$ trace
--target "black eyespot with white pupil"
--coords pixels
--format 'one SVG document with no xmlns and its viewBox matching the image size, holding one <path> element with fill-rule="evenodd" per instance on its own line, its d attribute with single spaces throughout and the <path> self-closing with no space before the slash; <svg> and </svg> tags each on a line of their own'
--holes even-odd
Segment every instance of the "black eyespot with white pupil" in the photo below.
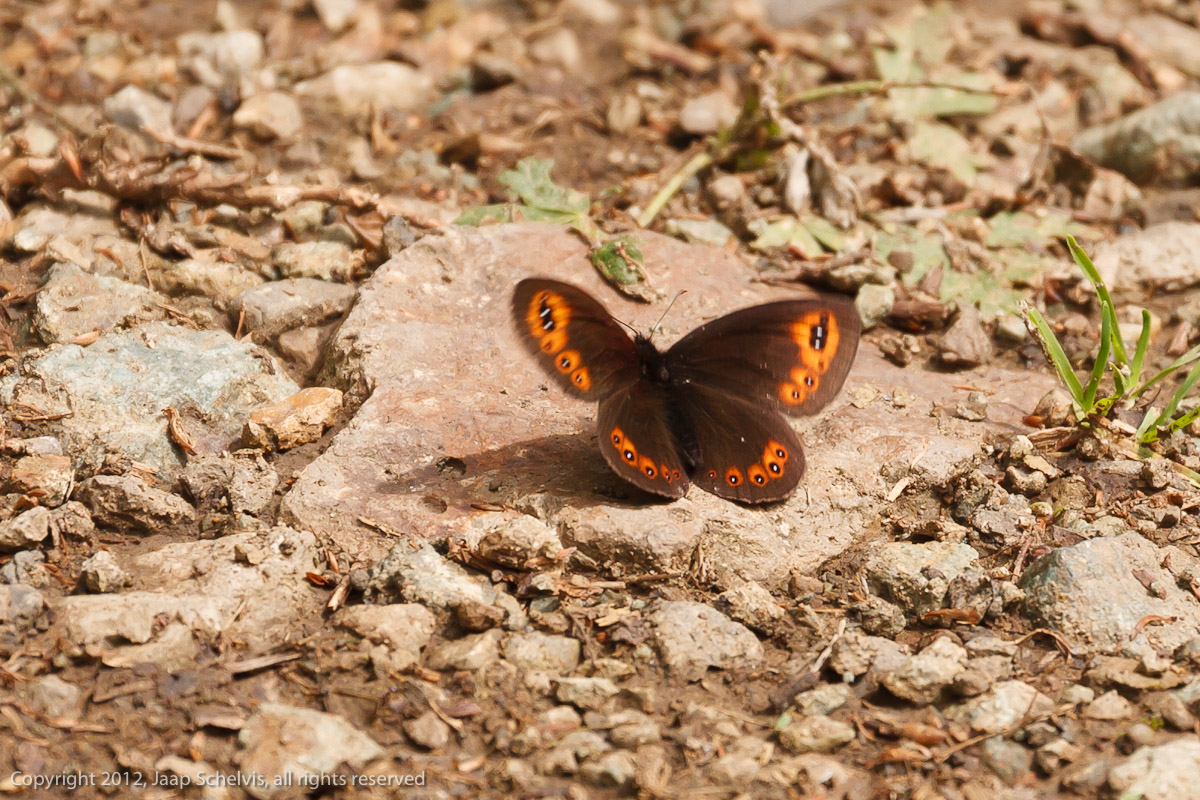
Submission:
<svg viewBox="0 0 1200 800">
<path fill-rule="evenodd" d="M 813 349 L 819 351 L 823 350 L 827 343 L 828 339 L 828 316 L 823 314 L 818 325 L 812 326 L 810 337 L 810 344 Z"/>
<path fill-rule="evenodd" d="M 811 387 L 814 385 L 815 381 L 811 376 L 806 376 L 804 380 L 806 386 Z"/>
<path fill-rule="evenodd" d="M 777 448 L 775 452 L 776 456 L 781 459 L 786 458 L 787 454 L 785 450 L 781 448 Z"/>
<path fill-rule="evenodd" d="M 552 315 L 552 311 L 547 302 L 543 300 L 539 309 L 539 316 L 542 322 L 542 328 L 546 331 L 552 331 L 556 328 Z"/>
<path fill-rule="evenodd" d="M 773 473 L 777 475 L 782 473 L 781 466 L 777 463 L 773 462 L 768 465 L 768 469 Z"/>
<path fill-rule="evenodd" d="M 651 466 L 646 466 L 644 469 L 645 474 L 649 477 L 653 478 L 656 474 L 655 468 Z"/>
<path fill-rule="evenodd" d="M 752 477 L 756 484 L 762 485 L 766 482 L 766 478 L 761 474 L 757 474 Z"/>
<path fill-rule="evenodd" d="M 728 482 L 732 485 L 737 485 L 740 481 L 739 475 L 734 474 L 728 475 Z"/>
<path fill-rule="evenodd" d="M 626 460 L 632 462 L 634 459 L 635 455 L 632 450 L 626 449 L 623 454 Z"/>
</svg>

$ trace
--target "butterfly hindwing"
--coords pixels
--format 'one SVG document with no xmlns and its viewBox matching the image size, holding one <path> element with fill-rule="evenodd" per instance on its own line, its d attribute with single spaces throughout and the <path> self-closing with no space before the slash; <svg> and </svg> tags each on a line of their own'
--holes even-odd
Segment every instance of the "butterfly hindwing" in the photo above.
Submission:
<svg viewBox="0 0 1200 800">
<path fill-rule="evenodd" d="M 674 498 L 682 497 L 686 494 L 689 482 L 678 444 L 672 431 L 669 398 L 664 387 L 644 380 L 640 380 L 601 401 L 598 414 L 597 437 L 602 454 L 612 469 L 622 478 L 648 492 Z"/>
<path fill-rule="evenodd" d="M 790 495 L 802 477 L 805 467 L 804 455 L 797 437 L 785 417 L 774 410 L 705 386 L 691 384 L 677 391 L 676 400 L 692 439 L 685 445 L 696 453 L 696 464 L 691 479 L 700 488 L 729 500 L 752 504 L 779 501 Z"/>
<path fill-rule="evenodd" d="M 519 338 L 538 359 L 547 373 L 573 394 L 586 399 L 600 400 L 638 377 L 639 366 L 633 341 L 597 300 L 575 286 L 547 279 L 526 279 L 518 283 L 512 298 L 512 311 Z"/>
<path fill-rule="evenodd" d="M 759 405 L 773 406 L 791 415 L 813 414 L 828 403 L 839 391 L 854 360 L 862 324 L 852 303 L 839 298 L 823 298 L 815 300 L 778 301 L 737 311 L 699 327 L 674 345 L 666 355 L 667 367 L 675 381 L 684 385 L 693 383 Z"/>
</svg>

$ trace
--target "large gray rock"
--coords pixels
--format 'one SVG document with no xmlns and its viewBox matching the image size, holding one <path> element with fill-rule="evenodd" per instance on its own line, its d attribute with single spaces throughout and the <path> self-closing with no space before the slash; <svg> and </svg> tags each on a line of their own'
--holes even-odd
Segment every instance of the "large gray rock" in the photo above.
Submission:
<svg viewBox="0 0 1200 800">
<path fill-rule="evenodd" d="M 1159 548 L 1138 534 L 1130 533 L 1115 537 L 1094 539 L 1068 547 L 1058 548 L 1033 563 L 1020 582 L 1026 593 L 1026 613 L 1037 623 L 1062 633 L 1074 651 L 1083 654 L 1123 653 L 1137 657 L 1149 651 L 1170 652 L 1193 637 L 1200 624 L 1200 604 L 1161 565 L 1168 552 L 1174 551 L 1173 562 L 1186 563 L 1189 557 L 1173 548 Z M 1162 622 L 1146 626 L 1141 621 L 1150 616 Z M 1159 594 L 1152 593 L 1147 583 Z"/>
<path fill-rule="evenodd" d="M 95 470 L 112 453 L 155 467 L 163 479 L 172 479 L 182 464 L 182 453 L 169 436 L 165 407 L 177 409 L 198 453 L 218 453 L 237 441 L 244 419 L 257 408 L 297 393 L 298 386 L 284 375 L 270 355 L 219 330 L 198 331 L 154 322 L 130 331 L 107 334 L 86 348 L 73 345 L 60 346 L 26 362 L 23 371 L 0 380 L 0 403 L 9 408 L 17 402 L 33 413 L 52 418 L 45 424 L 59 439 L 85 475 Z"/>
<path fill-rule="evenodd" d="M 709 536 L 698 564 L 719 587 L 747 578 L 774 588 L 792 571 L 810 571 L 854 542 L 893 505 L 887 494 L 902 480 L 915 490 L 945 484 L 998 432 L 1012 432 L 1035 398 L 1054 385 L 1050 376 L 986 367 L 962 374 L 958 380 L 991 388 L 991 419 L 976 424 L 923 413 L 962 400 L 949 381 L 930 381 L 923 371 L 896 369 L 867 347 L 861 349 L 845 390 L 821 415 L 794 421 L 806 441 L 808 473 L 801 487 L 788 501 L 766 509 L 745 509 L 695 489 L 675 503 L 646 503 L 606 466 L 591 435 L 596 410 L 557 391 L 510 331 L 509 294 L 518 280 L 533 273 L 574 282 L 600 298 L 617 317 L 645 331 L 662 315 L 662 304 L 642 305 L 623 299 L 595 274 L 582 241 L 564 229 L 543 225 L 517 224 L 441 230 L 416 242 L 378 269 L 360 289 L 357 302 L 329 345 L 321 384 L 342 388 L 355 415 L 324 453 L 300 472 L 280 507 L 285 520 L 335 537 L 356 559 L 377 560 L 393 543 L 355 520 L 365 516 L 398 531 L 439 539 L 455 535 L 479 503 L 507 503 L 523 510 L 548 497 L 538 513 L 562 534 L 563 543 L 616 572 L 686 569 L 702 537 Z M 664 346 L 705 320 L 739 307 L 792 295 L 747 281 L 745 263 L 725 252 L 645 233 L 638 237 L 647 264 L 655 264 L 654 283 L 670 297 L 687 288 L 663 322 Z M 742 566 L 729 564 L 723 535 L 754 556 Z M 873 386 L 873 401 L 852 405 L 849 394 Z"/>
</svg>

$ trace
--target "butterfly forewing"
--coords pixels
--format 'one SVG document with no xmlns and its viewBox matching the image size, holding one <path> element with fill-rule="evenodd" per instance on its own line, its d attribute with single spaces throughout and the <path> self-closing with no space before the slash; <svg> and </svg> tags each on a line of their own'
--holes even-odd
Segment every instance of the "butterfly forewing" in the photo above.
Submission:
<svg viewBox="0 0 1200 800">
<path fill-rule="evenodd" d="M 597 434 L 602 454 L 608 463 L 619 476 L 648 492 L 675 498 L 685 496 L 689 482 L 678 444 L 672 431 L 668 393 L 664 387 L 644 380 L 639 381 L 601 401 L 598 415 Z"/>
<path fill-rule="evenodd" d="M 800 481 L 805 467 L 804 455 L 797 437 L 787 420 L 777 412 L 755 403 L 735 398 L 724 392 L 694 384 L 677 391 L 676 403 L 691 434 L 689 449 L 694 448 L 698 460 L 691 479 L 700 488 L 726 499 L 744 503 L 766 503 L 786 498 Z"/>
<path fill-rule="evenodd" d="M 768 404 L 795 416 L 815 413 L 838 393 L 854 360 L 862 324 L 852 303 L 841 299 L 825 298 L 818 300 L 783 301 L 743 309 L 699 327 L 677 343 L 666 353 L 667 367 L 676 384 L 694 383 L 749 402 Z"/>
<path fill-rule="evenodd" d="M 638 361 L 633 341 L 600 303 L 581 290 L 568 284 L 545 279 L 526 279 L 517 284 L 512 299 L 512 311 L 519 338 L 538 359 L 547 373 L 575 395 L 598 401 L 636 379 L 639 373 Z"/>
</svg>

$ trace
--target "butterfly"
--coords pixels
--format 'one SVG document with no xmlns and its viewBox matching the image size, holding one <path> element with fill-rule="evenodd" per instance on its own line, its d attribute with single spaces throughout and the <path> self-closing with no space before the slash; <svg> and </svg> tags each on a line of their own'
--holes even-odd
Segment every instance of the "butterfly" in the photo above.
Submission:
<svg viewBox="0 0 1200 800">
<path fill-rule="evenodd" d="M 662 353 L 645 335 L 630 336 L 596 299 L 575 285 L 533 277 L 518 282 L 510 302 L 519 337 L 549 375 L 574 396 L 598 402 L 598 439 L 604 459 L 619 476 L 645 491 L 671 498 L 684 497 L 691 483 L 722 498 L 749 505 L 784 500 L 797 487 L 806 466 L 798 438 L 784 415 L 809 415 L 824 407 L 839 391 L 855 357 L 862 324 L 852 302 L 841 297 L 773 302 L 742 309 L 700 326 Z"/>
</svg>

